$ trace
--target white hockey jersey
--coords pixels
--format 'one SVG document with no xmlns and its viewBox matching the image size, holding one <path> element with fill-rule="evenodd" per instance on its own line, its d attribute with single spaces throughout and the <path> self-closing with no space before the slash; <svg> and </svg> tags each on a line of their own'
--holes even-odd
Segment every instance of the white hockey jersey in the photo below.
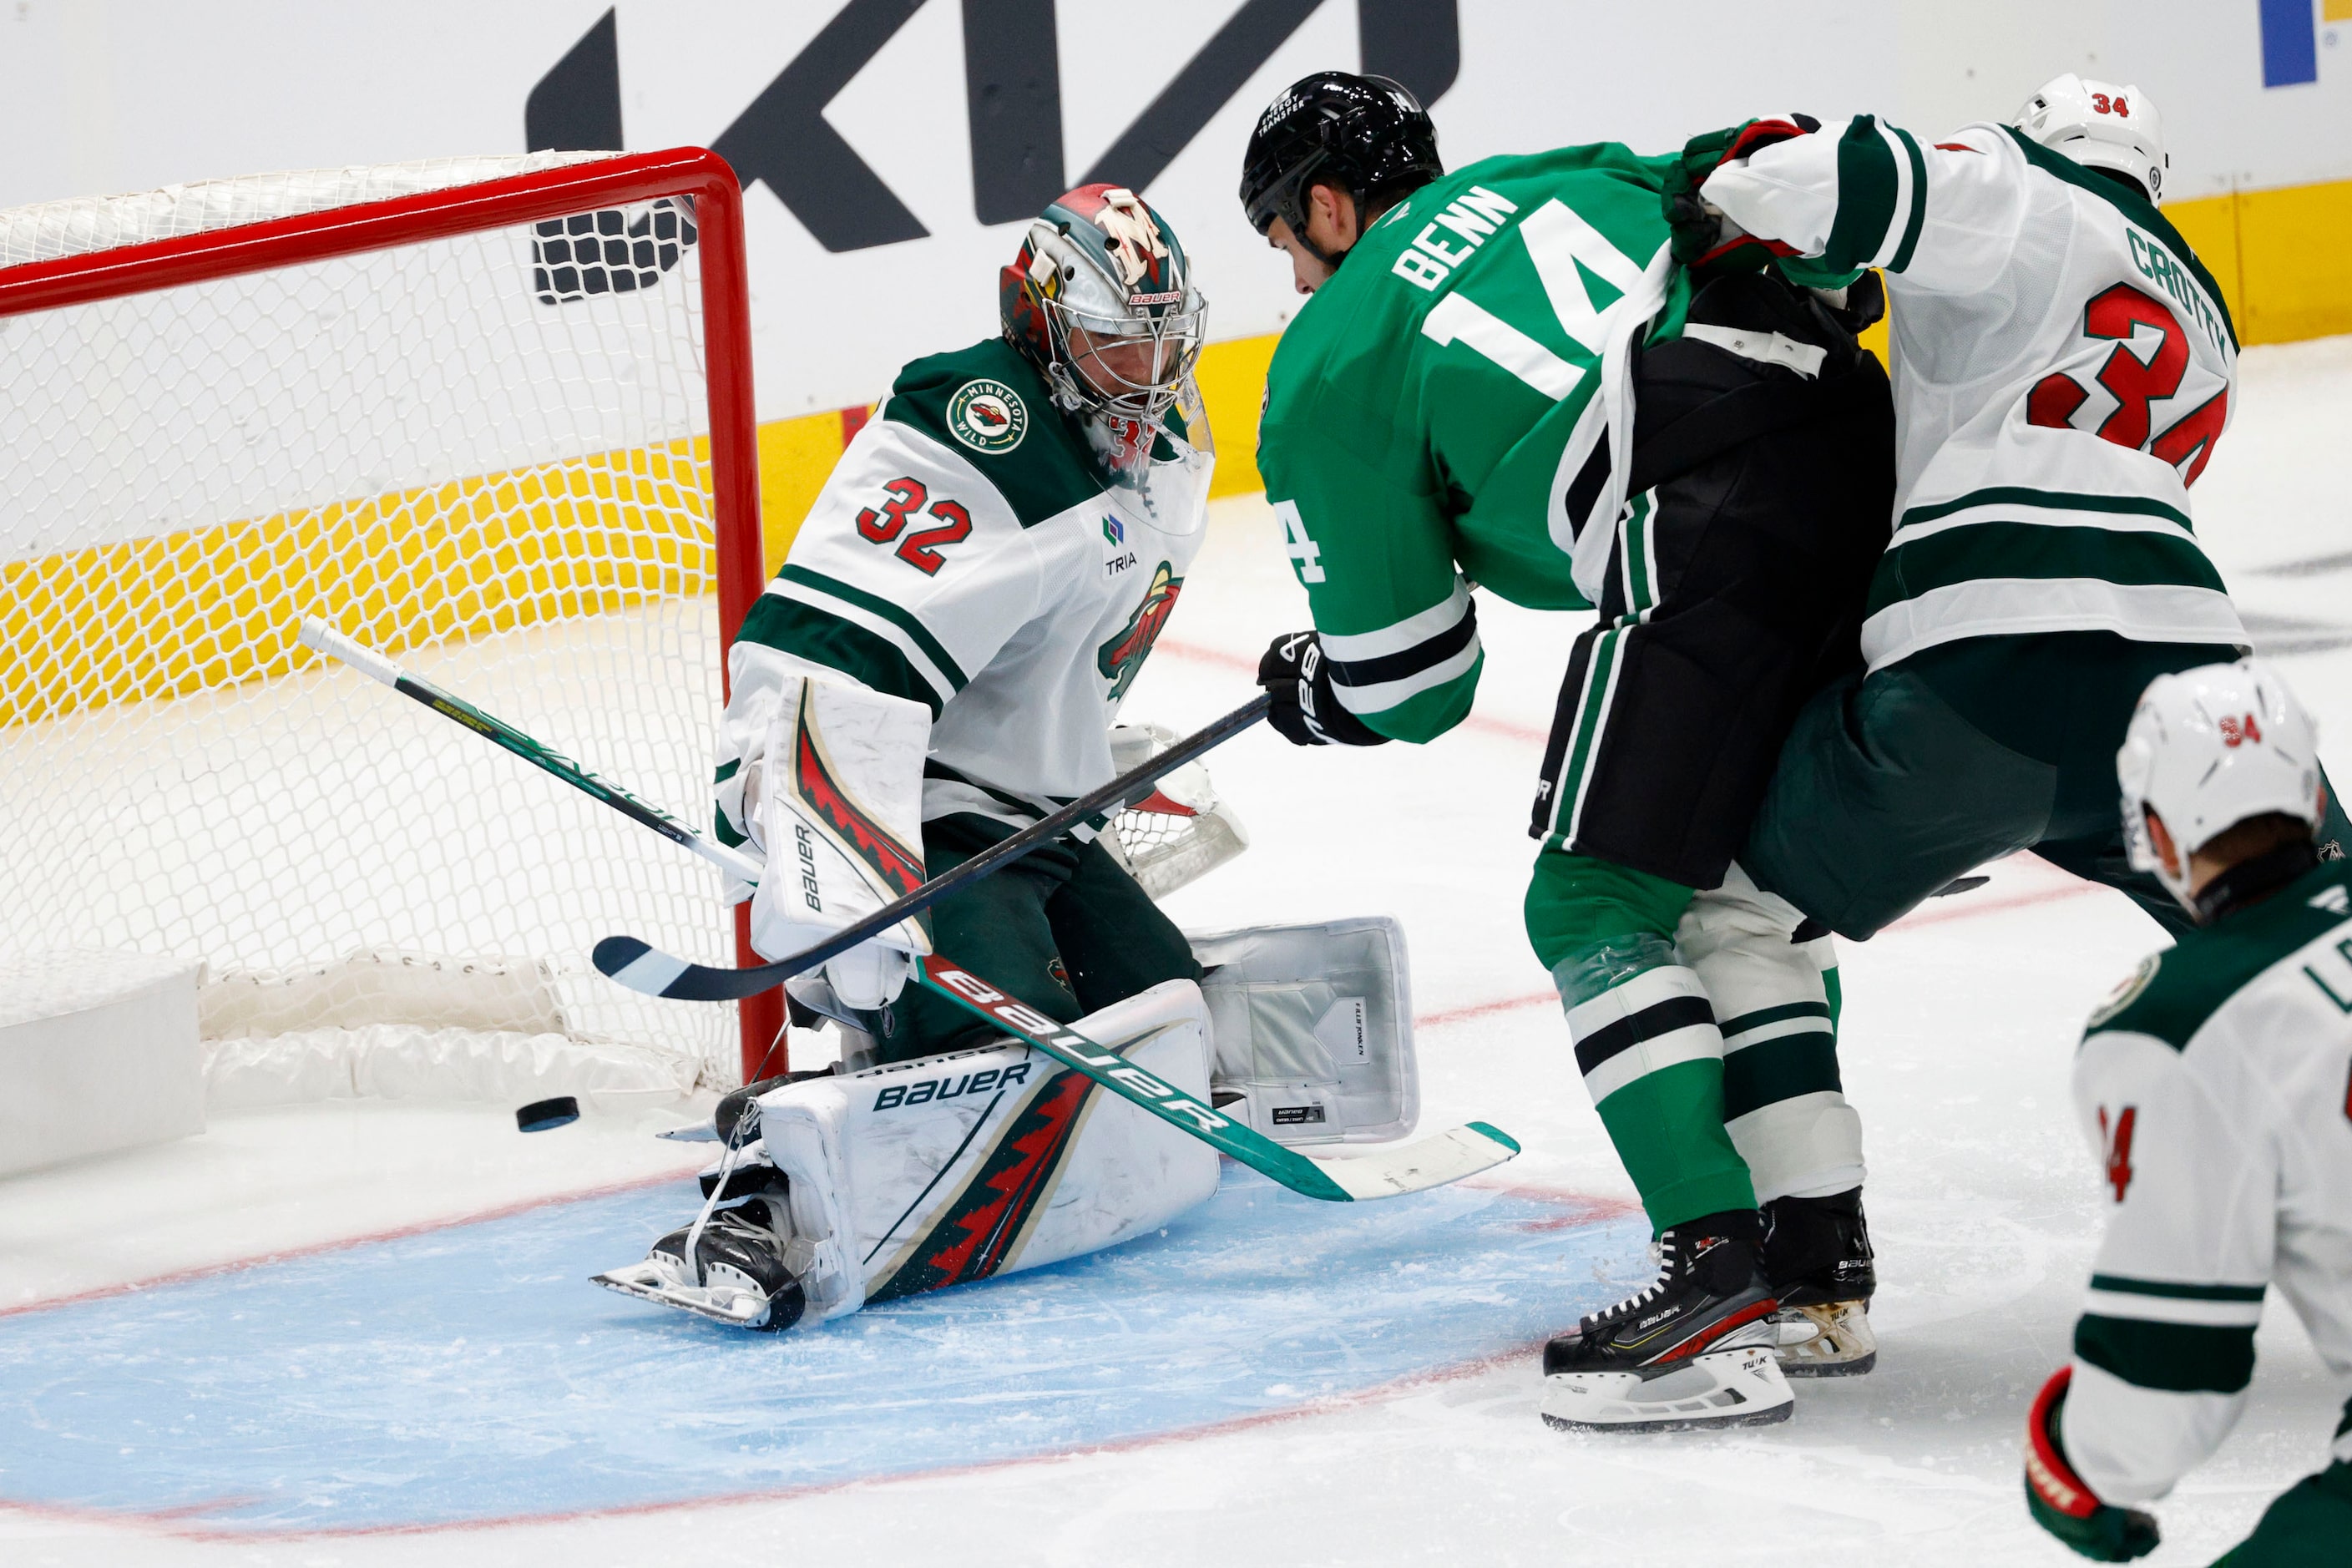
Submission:
<svg viewBox="0 0 2352 1568">
<path fill-rule="evenodd" d="M 2128 1505 L 2158 1497 L 2216 1448 L 2240 1415 L 2254 1361 L 2253 1337 L 2267 1287 L 2275 1284 L 2336 1376 L 2352 1380 L 2352 866 L 2336 860 L 2152 958 L 2089 1026 L 2074 1071 L 2077 1113 L 2103 1167 L 2109 1219 L 2075 1336 L 2074 1378 L 2061 1418 L 2060 1440 L 2076 1470 L 2104 1501 Z M 2352 1461 L 2352 1422 L 2335 1435 L 2334 1457 Z"/>
<path fill-rule="evenodd" d="M 1045 381 L 1002 339 L 908 364 L 878 414 L 850 443 L 730 651 L 730 697 L 722 723 L 717 784 L 719 836 L 732 844 L 744 838 L 740 767 L 761 755 L 783 673 L 821 673 L 924 703 L 934 714 L 925 767 L 923 820 L 966 814 L 1020 827 L 1114 776 L 1107 731 L 1173 607 L 1203 534 L 1211 456 L 1168 436 L 1136 483 L 1112 483 L 1083 433 L 1053 406 Z"/>
<path fill-rule="evenodd" d="M 1873 584 L 1861 646 L 1874 670 L 1936 644 L 1976 637 L 2092 629 L 2149 641 L 2244 645 L 2245 636 L 2218 574 L 2192 535 L 2189 494 L 2229 422 L 2238 343 L 2218 286 L 2168 219 L 2129 190 L 2000 125 L 1974 124 L 1932 145 L 1865 115 L 1763 148 L 1709 174 L 1703 194 L 1745 230 L 1839 268 L 1882 267 L 1890 300 L 1899 455 L 1895 528 Z"/>
</svg>

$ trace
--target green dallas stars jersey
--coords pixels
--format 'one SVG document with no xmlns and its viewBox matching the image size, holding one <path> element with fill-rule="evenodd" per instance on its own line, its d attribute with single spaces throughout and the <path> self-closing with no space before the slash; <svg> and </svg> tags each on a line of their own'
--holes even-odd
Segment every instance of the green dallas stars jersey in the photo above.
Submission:
<svg viewBox="0 0 2352 1568">
<path fill-rule="evenodd" d="M 1139 485 L 1112 482 L 1082 430 L 1053 406 L 1045 380 L 1007 342 L 992 341 L 908 364 L 878 415 L 851 441 L 795 537 L 786 563 L 748 616 L 730 653 L 730 698 L 721 726 L 717 792 L 719 837 L 742 843 L 740 764 L 761 755 L 782 673 L 815 673 L 924 703 L 934 714 L 925 767 L 923 820 L 970 815 L 1020 827 L 1114 776 L 1107 731 L 1171 613 L 1202 538 L 1211 456 L 1164 438 Z"/>
<path fill-rule="evenodd" d="M 2119 1505 L 2158 1498 L 2220 1446 L 2244 1405 L 2266 1288 L 2283 1295 L 2335 1375 L 2352 1376 L 2352 866 L 2331 861 L 2151 959 L 2089 1025 L 2073 1074 L 2077 1117 L 2105 1176 L 2105 1229 L 2074 1337 L 2074 1370 L 2060 1432 L 2066 1454 L 2099 1498 Z M 2335 1458 L 2352 1463 L 2352 1423 L 2336 1434 Z"/>
<path fill-rule="evenodd" d="M 1272 363 L 1258 458 L 1343 704 L 1380 733 L 1419 742 L 1444 732 L 1467 714 L 1483 659 L 1468 590 L 1474 583 L 1531 608 L 1585 608 L 1597 600 L 1617 526 L 1641 526 L 1622 494 L 1633 439 L 1631 360 L 1634 342 L 1675 336 L 1689 293 L 1685 272 L 1671 264 L 1659 195 L 1671 158 L 1644 159 L 1616 144 L 1600 144 L 1476 163 L 1422 188 L 1377 221 L 1287 329 Z"/>
</svg>

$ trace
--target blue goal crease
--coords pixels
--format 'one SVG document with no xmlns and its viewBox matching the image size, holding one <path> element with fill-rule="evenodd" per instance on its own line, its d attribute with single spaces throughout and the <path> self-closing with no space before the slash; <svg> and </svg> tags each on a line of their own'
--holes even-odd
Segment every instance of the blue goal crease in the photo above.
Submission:
<svg viewBox="0 0 2352 1568">
<path fill-rule="evenodd" d="M 597 1289 L 586 1276 L 634 1259 L 694 1205 L 685 1184 L 610 1195 L 16 1315 L 0 1326 L 0 1501 L 122 1515 L 225 1537 L 373 1531 L 645 1509 L 1056 1455 L 1295 1411 L 1496 1356 L 1557 1331 L 1643 1270 L 1643 1221 L 1522 1190 L 1452 1187 L 1378 1205 L 1319 1205 L 1231 1166 L 1219 1194 L 1153 1237 L 1029 1273 L 894 1301 L 824 1325 L 774 1336 L 740 1331 Z"/>
</svg>

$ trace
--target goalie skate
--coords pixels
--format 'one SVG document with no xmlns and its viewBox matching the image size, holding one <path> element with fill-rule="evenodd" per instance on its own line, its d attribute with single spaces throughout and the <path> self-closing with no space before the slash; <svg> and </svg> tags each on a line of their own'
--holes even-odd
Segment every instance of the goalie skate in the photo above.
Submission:
<svg viewBox="0 0 2352 1568">
<path fill-rule="evenodd" d="M 793 1264 L 798 1261 L 803 1273 L 814 1254 L 806 1243 L 789 1238 L 791 1227 L 781 1199 L 753 1198 L 737 1207 L 714 1212 L 697 1239 L 690 1226 L 662 1237 L 640 1263 L 591 1277 L 593 1283 L 742 1329 L 779 1331 L 800 1321 L 806 1299 Z M 698 1268 L 689 1264 L 687 1254 L 690 1238 Z"/>
</svg>

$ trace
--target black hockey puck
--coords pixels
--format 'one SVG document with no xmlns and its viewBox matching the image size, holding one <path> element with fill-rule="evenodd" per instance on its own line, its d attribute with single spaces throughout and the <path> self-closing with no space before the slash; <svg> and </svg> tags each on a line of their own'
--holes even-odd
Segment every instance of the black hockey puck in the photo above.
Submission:
<svg viewBox="0 0 2352 1568">
<path fill-rule="evenodd" d="M 577 1100 L 571 1096 L 560 1096 L 525 1105 L 515 1112 L 518 1128 L 524 1132 L 539 1132 L 571 1123 L 578 1120 L 580 1113 Z"/>
</svg>

